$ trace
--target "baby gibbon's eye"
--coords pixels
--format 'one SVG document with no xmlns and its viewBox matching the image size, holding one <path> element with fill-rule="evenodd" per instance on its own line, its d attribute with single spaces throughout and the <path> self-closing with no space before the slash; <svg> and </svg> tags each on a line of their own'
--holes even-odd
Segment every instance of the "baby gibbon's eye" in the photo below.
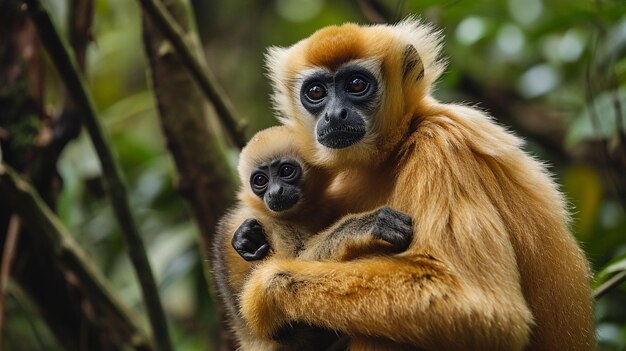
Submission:
<svg viewBox="0 0 626 351">
<path fill-rule="evenodd" d="M 313 83 L 307 87 L 305 95 L 312 102 L 320 102 L 327 94 L 326 88 L 321 84 L 319 83 Z"/>
<path fill-rule="evenodd" d="M 258 188 L 262 188 L 267 185 L 268 181 L 268 177 L 261 173 L 257 173 L 253 175 L 252 178 L 251 182 L 254 187 Z"/>
<path fill-rule="evenodd" d="M 347 92 L 353 94 L 360 94 L 364 93 L 367 89 L 369 85 L 367 81 L 363 78 L 359 76 L 351 77 L 347 84 L 346 89 Z"/>
<path fill-rule="evenodd" d="M 290 178 L 294 176 L 296 172 L 296 171 L 295 167 L 289 164 L 285 164 L 287 165 L 283 165 L 280 169 L 280 177 L 283 178 Z"/>
</svg>

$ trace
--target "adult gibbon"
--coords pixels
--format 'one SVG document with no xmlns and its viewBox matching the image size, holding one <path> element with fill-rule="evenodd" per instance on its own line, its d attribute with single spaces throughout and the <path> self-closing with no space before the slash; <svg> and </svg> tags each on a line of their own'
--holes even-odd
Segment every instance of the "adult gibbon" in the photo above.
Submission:
<svg viewBox="0 0 626 351">
<path fill-rule="evenodd" d="M 400 344 L 428 350 L 592 350 L 595 345 L 589 272 L 586 259 L 568 229 L 569 215 L 562 196 L 543 164 L 522 151 L 522 141 L 495 123 L 487 114 L 473 107 L 442 103 L 430 96 L 430 89 L 445 67 L 440 57 L 441 35 L 418 20 L 409 19 L 395 25 L 359 26 L 352 24 L 324 28 L 289 48 L 270 48 L 268 63 L 275 90 L 274 98 L 282 123 L 294 130 L 305 146 L 301 149 L 312 162 L 342 172 L 332 190 L 349 200 L 347 212 L 366 211 L 385 205 L 409 215 L 413 220 L 413 240 L 408 250 L 394 255 L 366 257 L 341 262 L 309 261 L 279 257 L 259 263 L 246 280 L 241 297 L 241 314 L 254 334 L 267 340 L 280 338 L 291 325 L 310 325 L 335 330 L 352 338 L 350 349 L 397 349 Z"/>
<path fill-rule="evenodd" d="M 345 348 L 345 343 L 340 334 L 327 328 L 300 326 L 295 333 L 292 329 L 278 342 L 259 338 L 252 334 L 240 317 L 238 299 L 243 285 L 255 262 L 269 257 L 297 258 L 301 260 L 318 260 L 339 261 L 376 254 L 392 254 L 406 249 L 412 240 L 411 218 L 389 208 L 379 208 L 363 216 L 346 216 L 339 198 L 334 197 L 328 192 L 334 174 L 328 169 L 311 165 L 303 159 L 295 134 L 285 126 L 268 128 L 256 134 L 241 152 L 238 169 L 242 185 L 238 194 L 239 203 L 221 220 L 215 239 L 213 252 L 214 274 L 217 289 L 226 307 L 228 319 L 240 347 L 245 350 L 319 350 L 334 347 Z M 337 225 L 330 227 L 336 219 L 345 216 Z M 323 233 L 315 235 L 324 229 Z"/>
</svg>

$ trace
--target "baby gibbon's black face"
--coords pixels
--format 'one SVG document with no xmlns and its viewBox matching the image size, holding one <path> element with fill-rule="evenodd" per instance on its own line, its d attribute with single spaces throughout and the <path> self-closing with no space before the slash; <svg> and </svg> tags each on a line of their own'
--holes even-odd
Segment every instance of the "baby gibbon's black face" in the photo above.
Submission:
<svg viewBox="0 0 626 351">
<path fill-rule="evenodd" d="M 372 117 L 379 103 L 378 83 L 374 75 L 364 67 L 355 64 L 343 67 L 333 73 L 321 69 L 310 74 L 303 82 L 300 94 L 300 100 L 305 109 L 317 118 L 316 129 L 316 134 L 318 142 L 327 147 L 335 149 L 345 148 L 354 144 L 361 140 L 367 134 L 367 127 L 366 120 Z"/>
<path fill-rule="evenodd" d="M 262 163 L 253 169 L 250 179 L 250 185 L 253 192 L 262 199 L 268 208 L 273 211 L 278 212 L 287 210 L 295 206 L 302 196 L 301 185 L 301 180 L 303 171 L 298 161 L 294 159 L 284 157 L 270 161 L 272 162 Z"/>
</svg>

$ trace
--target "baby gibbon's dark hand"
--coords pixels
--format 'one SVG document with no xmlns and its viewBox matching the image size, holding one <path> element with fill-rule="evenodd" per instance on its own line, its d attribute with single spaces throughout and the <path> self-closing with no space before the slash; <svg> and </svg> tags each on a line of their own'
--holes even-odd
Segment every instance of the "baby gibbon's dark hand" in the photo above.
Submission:
<svg viewBox="0 0 626 351">
<path fill-rule="evenodd" d="M 413 235 L 412 218 L 405 214 L 388 207 L 382 207 L 376 211 L 372 231 L 372 235 L 377 238 L 388 242 L 401 251 L 407 250 L 412 240 Z"/>
<path fill-rule="evenodd" d="M 246 219 L 235 232 L 232 239 L 232 246 L 245 261 L 253 261 L 262 259 L 267 256 L 270 247 L 262 227 L 256 219 Z"/>
</svg>

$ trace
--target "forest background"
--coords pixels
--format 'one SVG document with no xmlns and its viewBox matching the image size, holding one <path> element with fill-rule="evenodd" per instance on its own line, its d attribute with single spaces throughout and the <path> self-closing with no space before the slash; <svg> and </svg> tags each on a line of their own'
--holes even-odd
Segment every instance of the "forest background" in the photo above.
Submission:
<svg viewBox="0 0 626 351">
<path fill-rule="evenodd" d="M 444 50 L 450 65 L 436 87 L 435 96 L 444 102 L 466 102 L 488 110 L 496 120 L 526 140 L 526 150 L 548 164 L 574 213 L 571 228 L 590 260 L 598 296 L 596 307 L 597 333 L 601 350 L 626 350 L 626 285 L 626 231 L 626 3 L 620 0 L 480 0 L 360 1 L 286 0 L 263 1 L 147 0 L 1 0 L 0 5 L 0 250 L 0 346 L 5 350 L 46 350 L 173 349 L 187 351 L 220 349 L 219 309 L 208 287 L 211 279 L 206 252 L 216 221 L 232 203 L 238 180 L 234 171 L 240 146 L 256 131 L 277 124 L 269 99 L 270 87 L 262 57 L 269 45 L 289 46 L 324 26 L 351 21 L 361 23 L 394 22 L 412 14 L 436 25 L 445 33 Z M 48 14 L 66 46 L 56 45 L 54 28 L 47 22 Z M 155 296 L 159 291 L 163 309 Z"/>
</svg>

